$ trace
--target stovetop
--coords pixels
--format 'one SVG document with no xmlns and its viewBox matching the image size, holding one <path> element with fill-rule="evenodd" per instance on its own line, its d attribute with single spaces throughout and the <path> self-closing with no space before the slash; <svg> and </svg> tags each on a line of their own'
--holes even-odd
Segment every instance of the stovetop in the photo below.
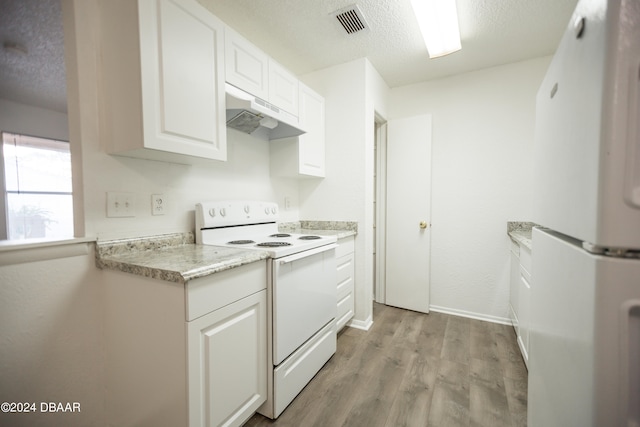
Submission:
<svg viewBox="0 0 640 427">
<path fill-rule="evenodd" d="M 322 236 L 305 234 L 285 233 L 276 233 L 269 234 L 262 234 L 254 236 L 242 236 L 242 238 L 224 238 L 220 239 L 206 240 L 205 244 L 210 244 L 218 246 L 230 247 L 253 250 L 261 250 L 269 253 L 272 258 L 278 258 L 337 242 L 336 236 Z"/>
<path fill-rule="evenodd" d="M 200 203 L 196 205 L 196 243 L 253 250 L 259 250 L 267 252 L 273 258 L 278 258 L 337 242 L 336 236 L 326 236 L 279 232 L 277 223 L 278 215 L 278 208 L 276 203 L 248 201 L 219 201 L 217 202 Z"/>
</svg>

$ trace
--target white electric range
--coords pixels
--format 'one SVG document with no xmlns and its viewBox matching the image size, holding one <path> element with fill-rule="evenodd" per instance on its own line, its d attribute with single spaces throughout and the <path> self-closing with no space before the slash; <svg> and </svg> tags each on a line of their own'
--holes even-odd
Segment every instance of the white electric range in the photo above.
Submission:
<svg viewBox="0 0 640 427">
<path fill-rule="evenodd" d="M 196 244 L 202 244 L 264 251 L 269 254 L 267 285 L 268 309 L 268 390 L 267 402 L 257 411 L 268 417 L 276 419 L 318 371 L 336 351 L 336 329 L 335 320 L 337 309 L 335 248 L 337 237 L 327 236 L 278 232 L 279 211 L 276 203 L 253 201 L 214 201 L 196 204 Z"/>
</svg>

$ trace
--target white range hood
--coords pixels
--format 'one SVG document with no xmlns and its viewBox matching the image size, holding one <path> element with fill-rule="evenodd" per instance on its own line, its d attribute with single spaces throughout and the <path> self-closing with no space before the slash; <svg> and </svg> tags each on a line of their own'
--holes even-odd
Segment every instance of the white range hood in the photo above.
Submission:
<svg viewBox="0 0 640 427">
<path fill-rule="evenodd" d="M 227 126 L 245 133 L 251 134 L 261 128 L 266 128 L 270 139 L 277 139 L 298 136 L 306 132 L 298 127 L 298 117 L 291 114 L 273 105 L 226 82 L 226 120 Z"/>
</svg>

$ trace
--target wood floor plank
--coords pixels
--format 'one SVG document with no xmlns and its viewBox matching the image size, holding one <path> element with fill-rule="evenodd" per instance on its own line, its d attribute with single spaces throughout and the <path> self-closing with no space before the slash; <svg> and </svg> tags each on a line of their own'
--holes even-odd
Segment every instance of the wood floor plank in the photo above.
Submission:
<svg viewBox="0 0 640 427">
<path fill-rule="evenodd" d="M 517 380 L 504 377 L 505 386 L 505 390 L 513 427 L 525 427 L 527 424 L 527 380 Z"/>
<path fill-rule="evenodd" d="M 429 315 L 423 316 L 422 328 L 416 342 L 416 347 L 418 351 L 429 356 L 440 358 L 449 316 L 441 313 L 431 312 Z"/>
<path fill-rule="evenodd" d="M 511 427 L 511 418 L 506 397 L 503 390 L 498 390 L 487 383 L 478 381 L 470 383 L 470 426 L 475 427 L 484 427 L 488 426 L 495 427 Z"/>
<path fill-rule="evenodd" d="M 472 358 L 470 362 L 469 373 L 471 381 L 478 383 L 483 383 L 492 388 L 503 393 L 504 395 L 505 391 L 502 366 L 499 360 L 485 360 Z"/>
<path fill-rule="evenodd" d="M 472 359 L 470 366 L 470 426 L 482 426 L 503 427 L 511 425 L 511 419 L 502 372 L 502 368 L 498 360 L 490 360 Z"/>
<path fill-rule="evenodd" d="M 401 345 L 410 350 L 412 350 L 416 347 L 423 329 L 423 324 L 426 317 L 423 313 L 413 312 L 415 311 L 404 310 L 402 320 L 393 334 L 397 345 Z"/>
<path fill-rule="evenodd" d="M 470 355 L 470 319 L 453 316 L 448 317 L 441 354 L 442 358 L 461 363 L 468 364 Z"/>
<path fill-rule="evenodd" d="M 528 376 L 526 367 L 517 343 L 517 339 L 514 330 L 511 326 L 503 325 L 493 325 L 494 333 L 498 349 L 499 359 L 502 366 L 505 377 L 511 378 L 517 380 L 526 380 Z"/>
<path fill-rule="evenodd" d="M 469 375 L 469 365 L 442 358 L 440 362 L 436 384 L 432 400 L 428 421 L 428 426 L 468 426 L 470 417 L 469 407 L 470 399 L 469 388 L 470 384 Z"/>
<path fill-rule="evenodd" d="M 488 322 L 476 321 L 470 323 L 470 357 L 477 359 L 499 361 L 499 350 L 496 338 L 493 329 Z"/>
<path fill-rule="evenodd" d="M 350 412 L 343 425 L 354 427 L 384 427 L 389 413 L 407 369 L 412 355 L 403 348 L 398 346 L 392 346 L 387 352 L 380 362 L 374 374 L 370 376 L 365 388 L 361 390 Z"/>
<path fill-rule="evenodd" d="M 415 351 L 400 385 L 399 389 L 389 413 L 385 427 L 413 427 L 424 426 L 429 414 L 432 399 L 438 372 L 439 362 L 438 358 L 428 356 Z"/>
</svg>

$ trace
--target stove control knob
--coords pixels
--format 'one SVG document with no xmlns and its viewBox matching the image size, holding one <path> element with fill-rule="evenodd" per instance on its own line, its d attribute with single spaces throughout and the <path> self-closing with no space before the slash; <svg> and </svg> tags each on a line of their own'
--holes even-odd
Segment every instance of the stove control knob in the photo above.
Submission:
<svg viewBox="0 0 640 427">
<path fill-rule="evenodd" d="M 211 208 L 210 210 L 209 208 L 209 214 L 211 217 L 215 217 L 216 215 L 216 213 L 215 208 Z"/>
<path fill-rule="evenodd" d="M 274 215 L 275 213 L 276 215 L 277 209 L 276 207 L 272 207 L 271 210 L 271 211 Z"/>
<path fill-rule="evenodd" d="M 267 214 L 267 216 L 270 212 L 269 208 L 267 208 L 269 207 L 265 208 L 265 214 Z"/>
<path fill-rule="evenodd" d="M 224 217 L 225 215 L 226 217 L 226 210 L 225 208 L 221 208 L 220 211 L 220 215 Z"/>
<path fill-rule="evenodd" d="M 245 205 L 244 208 L 244 212 L 248 214 L 250 211 L 250 207 L 249 205 Z"/>
</svg>

